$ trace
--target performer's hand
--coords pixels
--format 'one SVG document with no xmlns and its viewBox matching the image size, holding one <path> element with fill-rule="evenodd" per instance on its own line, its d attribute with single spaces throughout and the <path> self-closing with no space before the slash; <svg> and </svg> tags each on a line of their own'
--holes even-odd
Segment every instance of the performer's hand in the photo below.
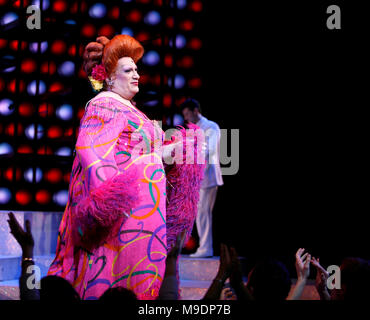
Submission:
<svg viewBox="0 0 370 320">
<path fill-rule="evenodd" d="M 83 62 L 83 68 L 87 75 L 90 75 L 92 70 L 95 65 L 99 64 L 102 58 L 103 53 L 105 45 L 110 41 L 110 40 L 104 36 L 101 36 L 96 39 L 96 42 L 90 42 L 85 48 L 83 56 L 84 61 Z"/>
<path fill-rule="evenodd" d="M 14 237 L 22 248 L 23 256 L 26 257 L 33 257 L 34 240 L 31 232 L 31 228 L 30 221 L 26 219 L 25 226 L 25 230 L 21 227 L 17 220 L 12 212 L 8 213 L 9 220 L 7 220 L 10 228 L 10 232 Z"/>
<path fill-rule="evenodd" d="M 304 248 L 299 248 L 296 253 L 296 263 L 295 263 L 297 274 L 297 279 L 300 280 L 305 280 L 308 278 L 310 271 L 311 254 L 307 253 L 303 254 L 305 250 Z"/>
</svg>

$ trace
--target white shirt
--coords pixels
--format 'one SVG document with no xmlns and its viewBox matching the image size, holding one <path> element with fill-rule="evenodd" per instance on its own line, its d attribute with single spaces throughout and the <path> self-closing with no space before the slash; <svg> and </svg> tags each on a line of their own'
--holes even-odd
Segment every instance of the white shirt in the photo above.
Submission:
<svg viewBox="0 0 370 320">
<path fill-rule="evenodd" d="M 223 185 L 222 173 L 221 172 L 219 157 L 219 149 L 221 133 L 219 126 L 214 122 L 209 120 L 203 116 L 199 114 L 200 120 L 195 124 L 202 129 L 205 135 L 206 143 L 206 149 L 205 154 L 206 164 L 205 173 L 201 188 L 207 188 L 215 186 L 219 186 Z"/>
</svg>

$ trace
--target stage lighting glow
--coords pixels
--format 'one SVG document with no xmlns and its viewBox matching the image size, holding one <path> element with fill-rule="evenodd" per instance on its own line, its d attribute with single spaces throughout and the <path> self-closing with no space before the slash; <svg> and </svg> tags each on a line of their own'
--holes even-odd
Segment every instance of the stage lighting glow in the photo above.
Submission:
<svg viewBox="0 0 370 320">
<path fill-rule="evenodd" d="M 155 25 L 159 24 L 161 20 L 161 16 L 159 12 L 155 11 L 152 11 L 148 12 L 144 19 L 144 22 L 147 24 L 151 25 Z"/>
<path fill-rule="evenodd" d="M 57 108 L 56 113 L 57 117 L 63 120 L 71 120 L 73 116 L 73 109 L 71 105 L 67 104 L 63 104 Z"/>
<path fill-rule="evenodd" d="M 0 20 L 0 24 L 2 25 L 6 25 L 11 23 L 17 20 L 18 19 L 18 15 L 16 13 L 12 12 L 7 12 L 9 13 L 4 14 Z"/>
<path fill-rule="evenodd" d="M 11 107 L 13 103 L 13 101 L 9 99 L 4 99 L 0 100 L 0 114 L 4 116 L 6 116 L 12 114 L 14 112 L 14 108 Z"/>
<path fill-rule="evenodd" d="M 57 55 L 59 54 L 63 54 L 66 49 L 66 43 L 64 41 L 60 40 L 57 40 L 53 42 L 51 46 L 51 52 Z"/>
<path fill-rule="evenodd" d="M 61 156 L 70 156 L 72 155 L 72 151 L 71 148 L 67 147 L 62 147 L 58 149 L 55 153 L 56 155 Z"/>
<path fill-rule="evenodd" d="M 42 125 L 40 124 L 37 125 L 37 134 L 35 131 L 36 125 L 34 124 L 30 124 L 25 130 L 25 134 L 28 139 L 33 140 L 35 137 L 36 134 L 36 139 L 41 139 L 44 133 L 44 129 Z"/>
<path fill-rule="evenodd" d="M 34 60 L 30 59 L 26 59 L 22 61 L 21 66 L 21 71 L 25 73 L 31 73 L 35 71 L 36 69 L 36 64 Z"/>
<path fill-rule="evenodd" d="M 31 183 L 33 182 L 34 174 L 33 168 L 28 168 L 24 173 L 24 177 L 27 182 Z M 42 170 L 40 168 L 36 168 L 35 179 L 36 183 L 40 182 L 42 178 L 43 174 L 42 175 Z"/>
<path fill-rule="evenodd" d="M 133 37 L 134 35 L 134 33 L 132 29 L 128 27 L 124 27 L 123 29 L 122 27 L 121 34 L 125 34 Z"/>
<path fill-rule="evenodd" d="M 27 91 L 29 95 L 36 95 L 37 83 L 36 79 L 27 86 Z M 46 87 L 45 83 L 41 80 L 39 81 L 38 90 L 38 94 L 42 94 L 45 93 L 46 89 Z"/>
<path fill-rule="evenodd" d="M 107 9 L 105 5 L 101 3 L 97 3 L 90 7 L 89 13 L 90 17 L 98 19 L 102 18 L 106 15 Z"/>
<path fill-rule="evenodd" d="M 66 19 L 64 23 L 68 25 L 76 25 L 76 21 L 71 19 L 67 20 Z"/>
<path fill-rule="evenodd" d="M 4 69 L 3 70 L 4 73 L 9 73 L 13 72 L 16 68 L 17 67 L 14 66 Z"/>
<path fill-rule="evenodd" d="M 17 203 L 18 203 L 22 205 L 26 205 L 30 203 L 32 199 L 31 195 L 28 191 L 24 190 L 21 190 L 17 192 L 15 196 Z"/>
<path fill-rule="evenodd" d="M 44 10 L 48 9 L 50 4 L 49 1 L 50 0 L 43 0 L 42 3 L 42 10 Z M 39 7 L 40 9 L 40 0 L 34 0 L 30 3 L 33 5 L 35 5 Z"/>
<path fill-rule="evenodd" d="M 176 36 L 176 40 L 175 42 L 176 48 L 179 48 L 180 49 L 185 47 L 186 45 L 186 38 L 184 36 L 179 34 L 179 35 Z"/>
<path fill-rule="evenodd" d="M 4 204 L 8 203 L 11 199 L 11 193 L 9 189 L 5 188 L 0 188 L 0 204 Z"/>
<path fill-rule="evenodd" d="M 157 51 L 151 50 L 153 51 L 149 51 L 144 55 L 143 60 L 144 64 L 150 65 L 152 66 L 158 64 L 160 61 L 160 57 Z"/>
<path fill-rule="evenodd" d="M 177 0 L 177 7 L 178 9 L 182 9 L 186 8 L 187 4 L 187 0 Z"/>
<path fill-rule="evenodd" d="M 19 115 L 26 117 L 31 116 L 33 113 L 34 112 L 33 107 L 30 103 L 24 102 L 19 105 L 18 110 Z"/>
<path fill-rule="evenodd" d="M 179 114 L 175 114 L 173 117 L 173 125 L 175 126 L 179 126 L 184 124 L 184 120 L 182 116 Z"/>
<path fill-rule="evenodd" d="M 50 202 L 51 198 L 51 197 L 50 193 L 46 190 L 40 190 L 35 194 L 35 198 L 38 203 L 42 204 L 46 204 Z"/>
<path fill-rule="evenodd" d="M 53 195 L 53 201 L 60 206 L 65 206 L 67 204 L 68 198 L 68 191 L 66 190 L 61 190 L 57 192 Z"/>
<path fill-rule="evenodd" d="M 47 172 L 45 174 L 45 178 L 48 182 L 53 183 L 53 184 L 58 183 L 62 180 L 63 176 L 62 172 L 60 169 L 56 168 L 52 168 Z"/>
<path fill-rule="evenodd" d="M 29 44 L 29 48 L 32 53 L 37 53 L 38 51 L 38 42 L 32 42 Z M 43 53 L 47 50 L 48 46 L 48 42 L 46 41 L 44 41 L 40 43 L 40 52 Z"/>
<path fill-rule="evenodd" d="M 4 143 L 0 143 L 0 155 L 9 155 L 13 153 L 13 149 L 10 144 L 3 142 Z"/>
<path fill-rule="evenodd" d="M 176 89 L 180 89 L 180 88 L 184 87 L 184 86 L 186 82 L 185 78 L 181 74 L 177 74 L 175 77 L 174 82 L 174 86 Z"/>
<path fill-rule="evenodd" d="M 62 76 L 72 76 L 74 74 L 75 70 L 75 64 L 71 61 L 65 61 L 60 65 L 58 69 L 58 73 Z"/>
</svg>

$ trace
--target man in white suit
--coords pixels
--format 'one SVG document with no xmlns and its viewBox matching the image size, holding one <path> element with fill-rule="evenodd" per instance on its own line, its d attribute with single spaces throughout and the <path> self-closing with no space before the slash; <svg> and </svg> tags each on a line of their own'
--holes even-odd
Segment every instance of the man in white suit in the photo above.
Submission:
<svg viewBox="0 0 370 320">
<path fill-rule="evenodd" d="M 212 212 L 216 198 L 218 186 L 223 185 L 223 181 L 221 171 L 219 159 L 219 147 L 221 134 L 219 126 L 214 122 L 207 119 L 201 113 L 199 102 L 194 99 L 187 99 L 181 106 L 182 111 L 185 121 L 192 122 L 201 128 L 204 132 L 207 144 L 205 157 L 206 161 L 206 166 L 204 178 L 200 191 L 200 197 L 198 205 L 198 211 L 196 219 L 196 224 L 199 237 L 199 246 L 196 252 L 190 255 L 192 257 L 213 257 L 212 224 Z"/>
</svg>

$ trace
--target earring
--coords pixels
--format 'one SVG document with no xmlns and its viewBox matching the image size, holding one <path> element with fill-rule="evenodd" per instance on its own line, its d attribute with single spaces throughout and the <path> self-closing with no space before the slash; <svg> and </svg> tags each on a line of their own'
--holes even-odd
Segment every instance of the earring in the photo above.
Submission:
<svg viewBox="0 0 370 320">
<path fill-rule="evenodd" d="M 107 81 L 108 86 L 111 87 L 113 86 L 114 82 L 113 80 L 109 79 Z"/>
</svg>

